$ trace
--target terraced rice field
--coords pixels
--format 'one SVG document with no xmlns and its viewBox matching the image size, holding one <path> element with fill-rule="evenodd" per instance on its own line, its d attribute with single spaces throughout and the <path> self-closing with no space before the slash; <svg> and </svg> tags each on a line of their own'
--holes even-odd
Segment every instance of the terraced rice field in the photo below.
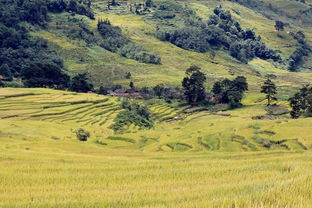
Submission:
<svg viewBox="0 0 312 208">
<path fill-rule="evenodd" d="M 44 89 L 6 89 L 0 89 L 0 207 L 197 207 L 312 207 L 311 194 L 312 177 L 311 136 L 311 119 L 292 120 L 288 118 L 273 120 L 252 120 L 252 116 L 264 114 L 262 103 L 253 102 L 259 97 L 250 95 L 244 100 L 246 107 L 224 113 L 201 112 L 185 114 L 179 109 L 166 104 L 148 105 L 157 120 L 154 128 L 149 130 L 139 130 L 132 126 L 124 134 L 115 134 L 108 128 L 113 122 L 114 117 L 120 110 L 118 99 L 92 94 L 82 94 Z M 81 127 L 91 132 L 91 138 L 86 142 L 78 142 L 74 131 Z"/>
<path fill-rule="evenodd" d="M 21 120 L 30 120 L 62 122 L 72 122 L 79 123 L 84 126 L 87 125 L 96 125 L 103 126 L 108 121 L 113 119 L 115 114 L 120 110 L 119 104 L 117 103 L 115 99 L 93 95 L 84 95 L 84 96 L 74 93 L 57 93 L 53 94 L 49 93 L 24 93 L 10 94 L 0 94 L 0 106 L 1 114 L 0 112 L 1 119 L 17 118 Z"/>
<path fill-rule="evenodd" d="M 182 111 L 181 109 L 174 108 L 168 105 L 164 104 L 156 104 L 149 106 L 149 108 L 154 115 L 155 119 L 159 120 L 160 121 L 166 121 L 172 119 L 173 119 L 179 115 Z"/>
</svg>

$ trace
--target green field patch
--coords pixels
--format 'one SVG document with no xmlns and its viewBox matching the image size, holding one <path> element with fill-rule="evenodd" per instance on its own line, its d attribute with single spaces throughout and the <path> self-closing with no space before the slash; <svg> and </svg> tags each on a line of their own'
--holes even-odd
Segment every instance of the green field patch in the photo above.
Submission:
<svg viewBox="0 0 312 208">
<path fill-rule="evenodd" d="M 287 140 L 286 139 L 284 140 L 280 140 L 276 141 L 267 139 L 266 138 L 262 138 L 262 137 L 258 135 L 254 135 L 252 138 L 253 140 L 259 144 L 267 149 L 282 149 L 289 150 L 289 148 L 287 144 L 286 143 Z"/>
<path fill-rule="evenodd" d="M 214 150 L 219 150 L 220 148 L 220 142 L 219 135 L 209 135 L 202 137 L 198 137 L 197 140 L 198 140 L 198 144 L 204 147 L 205 149 L 213 151 Z"/>
<path fill-rule="evenodd" d="M 182 152 L 190 150 L 193 148 L 191 145 L 183 143 L 177 142 L 179 143 L 169 143 L 164 146 L 166 146 L 170 148 L 172 150 L 170 151 L 177 152 Z"/>
<path fill-rule="evenodd" d="M 285 144 L 292 150 L 308 150 L 308 147 L 302 143 L 299 139 L 290 139 L 286 141 Z"/>
<path fill-rule="evenodd" d="M 134 139 L 122 137 L 114 136 L 110 136 L 105 139 L 109 140 L 118 141 L 122 141 L 130 143 L 134 143 L 133 144 L 137 142 L 134 140 Z"/>
<path fill-rule="evenodd" d="M 277 133 L 271 130 L 264 130 L 262 131 L 258 131 L 255 133 L 262 135 L 260 134 L 268 136 L 272 136 L 276 134 Z"/>
<path fill-rule="evenodd" d="M 159 140 L 158 138 L 153 138 L 142 136 L 143 137 L 139 140 L 140 144 L 140 148 L 142 148 L 146 146 L 160 141 Z"/>
<path fill-rule="evenodd" d="M 249 150 L 256 151 L 258 150 L 256 146 L 243 136 L 239 135 L 234 135 L 231 137 L 231 141 L 240 143 L 241 144 L 243 149 L 245 150 Z"/>
<path fill-rule="evenodd" d="M 95 143 L 100 145 L 104 145 L 105 146 L 109 144 L 101 140 L 96 140 Z"/>
<path fill-rule="evenodd" d="M 39 94 L 31 93 L 20 93 L 22 94 L 17 94 L 5 95 L 0 98 L 1 99 L 15 98 L 20 97 L 30 96 L 34 95 L 38 95 Z"/>
</svg>

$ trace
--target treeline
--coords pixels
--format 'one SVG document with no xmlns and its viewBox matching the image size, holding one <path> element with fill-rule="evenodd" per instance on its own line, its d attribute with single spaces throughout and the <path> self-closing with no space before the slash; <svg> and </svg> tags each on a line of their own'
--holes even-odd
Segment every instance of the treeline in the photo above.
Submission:
<svg viewBox="0 0 312 208">
<path fill-rule="evenodd" d="M 113 26 L 108 19 L 105 20 L 99 20 L 97 26 L 99 32 L 103 38 L 100 43 L 101 44 L 99 45 L 108 50 L 121 55 L 122 56 L 139 61 L 140 62 L 154 64 L 161 64 L 161 60 L 160 56 L 154 53 L 150 52 L 146 50 L 142 47 L 137 45 L 132 42 L 131 42 L 129 38 L 122 34 L 121 28 L 117 26 Z"/>
<path fill-rule="evenodd" d="M 275 61 L 281 61 L 281 57 L 274 51 L 266 47 L 265 43 L 262 41 L 260 36 L 256 36 L 254 32 L 251 29 L 243 30 L 239 23 L 233 19 L 230 12 L 224 10 L 221 6 L 214 9 L 214 14 L 210 16 L 209 21 L 207 22 L 196 17 L 188 18 L 184 21 L 185 26 L 171 31 L 160 29 L 157 33 L 158 38 L 164 41 L 168 41 L 184 49 L 197 51 L 202 53 L 216 48 L 221 49 L 228 50 L 231 56 L 242 62 L 246 63 L 250 60 L 256 57 L 266 60 L 271 59 Z"/>
</svg>

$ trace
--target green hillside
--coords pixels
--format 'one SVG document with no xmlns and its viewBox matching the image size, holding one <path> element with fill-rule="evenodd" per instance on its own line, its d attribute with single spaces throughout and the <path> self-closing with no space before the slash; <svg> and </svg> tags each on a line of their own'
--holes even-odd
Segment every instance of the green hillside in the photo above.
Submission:
<svg viewBox="0 0 312 208">
<path fill-rule="evenodd" d="M 228 55 L 225 51 L 219 50 L 215 51 L 216 55 L 213 59 L 209 53 L 199 53 L 186 50 L 179 48 L 174 45 L 167 42 L 161 41 L 155 37 L 156 29 L 157 25 L 162 25 L 165 20 L 154 20 L 154 11 L 145 15 L 137 15 L 130 13 L 127 9 L 126 2 L 121 2 L 121 6 L 115 7 L 108 11 L 105 5 L 101 2 L 96 2 L 93 4 L 96 20 L 90 20 L 86 17 L 75 15 L 77 19 L 83 18 L 93 32 L 98 35 L 96 25 L 98 19 L 109 19 L 113 25 L 119 26 L 122 30 L 131 40 L 147 49 L 160 55 L 162 61 L 161 65 L 146 64 L 122 57 L 116 53 L 112 53 L 95 45 L 88 45 L 82 40 L 71 40 L 63 35 L 60 29 L 55 29 L 55 22 L 64 26 L 72 24 L 66 20 L 69 14 L 67 13 L 52 15 L 51 20 L 47 29 L 32 33 L 32 35 L 41 37 L 49 40 L 51 47 L 55 48 L 64 59 L 66 68 L 73 72 L 87 71 L 91 74 L 92 80 L 96 86 L 109 85 L 113 82 L 127 85 L 128 81 L 123 79 L 126 72 L 131 72 L 134 82 L 139 86 L 153 86 L 159 83 L 164 83 L 175 86 L 179 86 L 186 68 L 191 64 L 196 63 L 204 69 L 208 77 L 212 80 L 239 75 L 247 76 L 252 89 L 258 90 L 257 87 L 267 74 L 276 74 L 280 87 L 295 87 L 310 83 L 311 79 L 310 73 L 289 73 L 286 66 L 258 59 L 254 59 L 247 64 L 243 64 Z M 281 32 L 276 32 L 274 25 L 274 19 L 268 19 L 260 13 L 250 8 L 245 7 L 239 4 L 227 1 L 197 1 L 195 2 L 187 2 L 187 7 L 196 13 L 197 16 L 207 20 L 212 13 L 214 8 L 220 5 L 226 10 L 230 11 L 233 17 L 241 24 L 243 28 L 251 28 L 257 33 L 270 48 L 280 50 L 283 59 L 288 59 L 291 54 L 297 47 L 297 42 L 286 31 L 295 32 L 300 30 L 304 31 L 307 37 L 307 41 L 311 43 L 312 33 L 310 25 L 303 24 L 299 25 L 291 19 L 289 21 L 290 26 Z M 307 58 L 304 64 L 304 71 L 310 70 L 310 58 Z M 281 6 L 281 1 L 276 1 L 276 5 Z M 185 7 L 186 2 L 178 2 L 180 4 Z M 176 24 L 179 24 L 179 20 L 176 20 Z M 280 19 L 284 20 L 284 16 Z"/>
</svg>

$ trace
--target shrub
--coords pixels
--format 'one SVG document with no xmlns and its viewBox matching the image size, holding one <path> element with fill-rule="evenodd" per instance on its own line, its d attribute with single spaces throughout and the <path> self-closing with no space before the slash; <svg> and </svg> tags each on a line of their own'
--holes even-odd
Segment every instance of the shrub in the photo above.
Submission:
<svg viewBox="0 0 312 208">
<path fill-rule="evenodd" d="M 114 124 L 109 127 L 115 131 L 120 131 L 129 126 L 132 124 L 142 129 L 143 128 L 151 128 L 153 127 L 153 123 L 151 118 L 151 114 L 147 107 L 139 105 L 138 103 L 134 103 L 127 101 L 123 101 L 121 105 L 121 106 L 124 110 L 119 113 L 114 120 Z"/>
<path fill-rule="evenodd" d="M 77 139 L 81 141 L 87 141 L 90 136 L 90 133 L 87 131 L 81 128 L 75 131 Z"/>
</svg>

